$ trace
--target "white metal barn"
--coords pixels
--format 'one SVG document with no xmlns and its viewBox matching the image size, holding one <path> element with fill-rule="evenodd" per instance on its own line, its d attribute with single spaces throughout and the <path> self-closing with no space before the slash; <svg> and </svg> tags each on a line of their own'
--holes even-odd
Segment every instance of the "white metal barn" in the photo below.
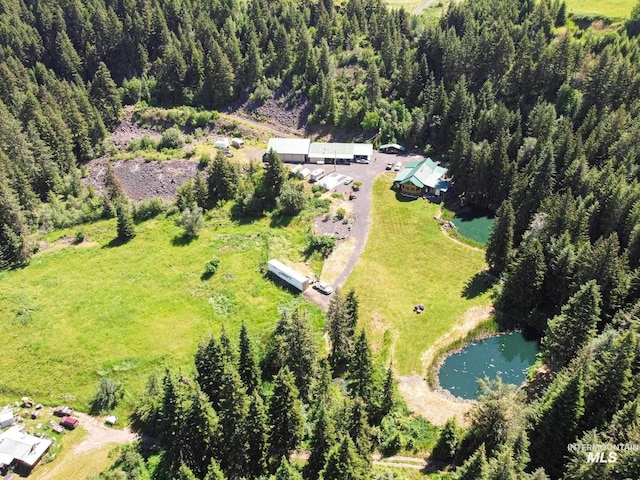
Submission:
<svg viewBox="0 0 640 480">
<path fill-rule="evenodd" d="M 283 162 L 292 163 L 306 163 L 309 151 L 309 147 L 311 143 L 310 139 L 275 138 L 270 138 L 267 147 L 267 152 L 271 150 L 277 152 Z"/>
</svg>

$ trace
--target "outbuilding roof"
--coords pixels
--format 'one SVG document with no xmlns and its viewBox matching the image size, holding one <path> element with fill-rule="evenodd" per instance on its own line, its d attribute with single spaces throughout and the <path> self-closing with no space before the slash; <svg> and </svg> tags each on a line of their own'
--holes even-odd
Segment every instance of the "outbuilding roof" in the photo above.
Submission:
<svg viewBox="0 0 640 480">
<path fill-rule="evenodd" d="M 350 143 L 325 143 L 315 142 L 310 145 L 308 152 L 309 158 L 352 159 L 354 155 L 354 144 Z"/>
<path fill-rule="evenodd" d="M 398 173 L 393 183 L 404 184 L 409 182 L 420 188 L 424 188 L 425 186 L 446 192 L 450 186 L 450 182 L 443 179 L 447 172 L 447 169 L 436 164 L 429 158 L 427 158 L 419 162 L 413 162 L 406 164 L 403 170 Z"/>
<path fill-rule="evenodd" d="M 311 139 L 280 138 L 270 138 L 267 147 L 267 151 L 272 150 L 280 154 L 308 155 Z"/>
<path fill-rule="evenodd" d="M 12 461 L 15 459 L 31 467 L 35 465 L 47 451 L 53 442 L 48 439 L 36 437 L 28 434 L 23 431 L 21 426 L 15 425 L 0 435 L 0 462 L 5 462 L 10 456 Z"/>
</svg>

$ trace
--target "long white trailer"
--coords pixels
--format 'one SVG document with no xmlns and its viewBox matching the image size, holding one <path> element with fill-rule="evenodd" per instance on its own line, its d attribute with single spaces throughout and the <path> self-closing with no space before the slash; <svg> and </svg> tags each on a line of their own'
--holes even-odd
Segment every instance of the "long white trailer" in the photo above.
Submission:
<svg viewBox="0 0 640 480">
<path fill-rule="evenodd" d="M 268 261 L 268 271 L 275 275 L 290 285 L 301 291 L 305 291 L 310 285 L 311 281 L 308 277 L 275 259 L 273 259 Z"/>
</svg>

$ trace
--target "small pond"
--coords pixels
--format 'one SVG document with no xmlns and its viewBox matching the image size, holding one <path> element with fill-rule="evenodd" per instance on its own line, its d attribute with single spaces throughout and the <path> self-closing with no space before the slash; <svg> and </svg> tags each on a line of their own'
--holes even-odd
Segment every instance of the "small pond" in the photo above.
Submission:
<svg viewBox="0 0 640 480">
<path fill-rule="evenodd" d="M 460 235 L 483 245 L 487 243 L 493 223 L 494 216 L 490 211 L 483 209 L 471 207 L 467 207 L 457 212 L 453 222 L 457 229 Z"/>
<path fill-rule="evenodd" d="M 538 351 L 538 341 L 527 339 L 521 332 L 516 332 L 492 337 L 470 344 L 459 352 L 448 357 L 441 367 L 438 374 L 440 386 L 455 396 L 466 399 L 476 399 L 479 392 L 478 389 L 477 380 L 486 377 L 493 379 L 500 375 L 504 383 L 520 385 L 526 380 L 526 370 L 535 362 Z"/>
</svg>

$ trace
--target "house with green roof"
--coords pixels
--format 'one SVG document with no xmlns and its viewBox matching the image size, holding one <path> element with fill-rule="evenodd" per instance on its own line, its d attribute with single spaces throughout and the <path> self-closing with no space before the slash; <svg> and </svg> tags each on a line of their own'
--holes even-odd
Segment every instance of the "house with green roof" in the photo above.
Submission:
<svg viewBox="0 0 640 480">
<path fill-rule="evenodd" d="M 437 164 L 428 157 L 421 161 L 408 163 L 396 176 L 393 187 L 398 188 L 403 195 L 417 197 L 425 195 L 435 196 L 439 196 L 450 188 L 450 181 L 446 179 L 447 169 Z"/>
</svg>

